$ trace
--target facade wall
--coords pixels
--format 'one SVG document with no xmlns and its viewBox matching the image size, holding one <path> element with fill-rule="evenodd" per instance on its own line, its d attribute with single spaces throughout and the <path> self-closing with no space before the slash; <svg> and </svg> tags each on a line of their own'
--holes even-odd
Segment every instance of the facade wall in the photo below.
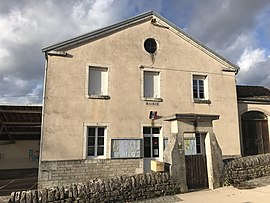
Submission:
<svg viewBox="0 0 270 203">
<path fill-rule="evenodd" d="M 2 144 L 7 141 L 0 141 L 0 169 L 15 169 L 34 168 L 38 168 L 39 147 L 39 140 L 25 140 L 23 141 L 18 141 L 17 140 L 15 144 Z"/>
<path fill-rule="evenodd" d="M 53 185 L 64 185 L 71 184 L 77 182 L 84 182 L 89 181 L 95 179 L 106 179 L 124 175 L 132 175 L 142 173 L 142 159 L 115 159 L 107 160 L 98 159 L 94 160 L 78 160 L 56 161 L 46 161 L 41 163 L 39 181 L 39 188 L 50 187 Z"/>
<path fill-rule="evenodd" d="M 143 138 L 142 126 L 159 126 L 163 128 L 161 138 L 170 136 L 170 124 L 162 119 L 151 121 L 148 117 L 150 111 L 157 111 L 159 116 L 167 116 L 177 113 L 195 113 L 220 115 L 220 119 L 213 123 L 215 133 L 224 155 L 240 155 L 240 149 L 235 82 L 235 76 L 233 72 L 222 71 L 224 65 L 166 28 L 155 26 L 148 21 L 131 27 L 127 27 L 123 30 L 67 50 L 68 57 L 54 56 L 48 56 L 46 80 L 43 133 L 41 151 L 42 149 L 41 161 L 52 161 L 82 159 L 87 159 L 86 152 L 86 144 L 85 125 L 89 124 L 97 126 L 107 125 L 106 146 L 106 154 L 104 158 L 109 159 L 111 155 L 111 138 Z M 89 65 L 108 67 L 108 90 L 110 99 L 106 100 L 87 98 L 87 72 Z M 160 72 L 160 95 L 163 101 L 149 103 L 142 98 L 142 81 L 143 70 L 155 70 Z M 192 92 L 192 74 L 207 75 L 208 87 L 208 97 L 212 104 L 193 103 Z M 159 47 L 157 53 L 152 57 L 144 50 L 143 43 L 149 37 L 156 39 Z M 160 156 L 161 162 L 164 157 Z"/>
</svg>

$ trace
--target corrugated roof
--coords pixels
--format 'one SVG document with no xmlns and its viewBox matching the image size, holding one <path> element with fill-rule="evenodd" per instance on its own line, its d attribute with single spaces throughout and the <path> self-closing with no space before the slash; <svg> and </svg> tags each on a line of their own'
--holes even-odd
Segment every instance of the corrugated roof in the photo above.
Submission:
<svg viewBox="0 0 270 203">
<path fill-rule="evenodd" d="M 237 85 L 237 96 L 238 100 L 244 100 L 261 101 L 269 101 L 270 103 L 270 91 L 268 88 L 261 86 L 245 86 Z"/>
<path fill-rule="evenodd" d="M 62 51 L 68 48 L 69 47 L 75 46 L 93 39 L 107 35 L 125 28 L 128 26 L 134 25 L 137 23 L 149 20 L 153 18 L 153 17 L 157 18 L 162 22 L 169 26 L 168 28 L 174 32 L 177 32 L 179 36 L 180 36 L 190 43 L 197 46 L 197 48 L 198 48 L 204 51 L 209 55 L 213 57 L 222 63 L 227 65 L 227 68 L 232 69 L 237 73 L 238 72 L 240 68 L 211 49 L 207 47 L 202 43 L 196 39 L 179 28 L 171 22 L 157 13 L 153 11 L 149 11 L 139 15 L 109 26 L 96 30 L 74 38 L 65 41 L 49 46 L 42 49 L 43 52 L 58 51 Z"/>
<path fill-rule="evenodd" d="M 18 106 L 12 105 L 0 105 L 0 140 L 9 140 L 13 141 L 18 140 L 36 140 L 40 139 L 41 129 L 41 124 L 42 106 L 24 106 L 16 105 Z"/>
</svg>

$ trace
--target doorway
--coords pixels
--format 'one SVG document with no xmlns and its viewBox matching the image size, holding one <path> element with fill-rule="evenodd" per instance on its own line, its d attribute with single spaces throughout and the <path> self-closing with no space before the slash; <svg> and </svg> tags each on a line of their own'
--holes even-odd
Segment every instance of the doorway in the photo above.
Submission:
<svg viewBox="0 0 270 203">
<path fill-rule="evenodd" d="M 189 189 L 204 188 L 208 188 L 208 180 L 207 165 L 205 149 L 205 140 L 206 134 L 204 133 L 187 133 L 184 135 L 185 155 L 186 171 L 186 175 L 187 185 Z"/>
<path fill-rule="evenodd" d="M 269 138 L 268 121 L 267 117 L 264 113 L 257 111 L 251 111 L 245 113 L 241 116 L 242 126 L 243 151 L 243 155 L 245 156 L 263 154 L 268 153 L 270 152 L 269 147 Z"/>
<path fill-rule="evenodd" d="M 143 127 L 143 141 L 144 147 L 143 145 L 144 153 L 144 173 L 150 172 L 151 170 L 151 160 L 159 160 L 160 156 L 161 158 L 161 153 L 162 147 L 159 146 L 164 143 L 161 143 L 160 133 L 161 129 L 160 127 Z"/>
</svg>

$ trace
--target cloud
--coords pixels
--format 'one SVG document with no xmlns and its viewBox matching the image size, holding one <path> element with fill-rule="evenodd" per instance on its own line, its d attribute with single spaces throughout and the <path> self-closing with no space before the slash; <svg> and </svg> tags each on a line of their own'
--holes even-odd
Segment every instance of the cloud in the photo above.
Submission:
<svg viewBox="0 0 270 203">
<path fill-rule="evenodd" d="M 171 0 L 158 0 L 154 1 L 138 0 L 68 0 L 62 1 L 46 0 L 42 1 L 30 0 L 2 0 L 0 10 L 0 102 L 33 103 L 41 103 L 42 99 L 41 93 L 43 88 L 44 58 L 41 48 L 63 41 L 114 23 L 149 10 L 154 10 L 181 27 L 207 45 L 233 62 L 241 65 L 244 73 L 239 72 L 238 82 L 263 84 L 270 87 L 267 78 L 270 74 L 263 66 L 269 65 L 269 58 L 265 57 L 270 54 L 270 40 L 270 30 L 269 21 L 270 2 L 266 0 L 255 1 L 251 0 L 229 0 L 225 1 L 221 0 L 214 1 L 210 0 L 185 0 L 181 1 Z M 264 71 L 265 76 L 259 75 Z M 251 73 L 256 75 L 252 78 Z"/>
<path fill-rule="evenodd" d="M 1 2 L 0 17 L 0 31 L 1 29 L 0 41 L 0 103 L 7 103 L 13 102 L 20 103 L 42 103 L 42 90 L 44 70 L 44 56 L 41 52 L 41 48 L 79 35 L 85 33 L 112 23 L 120 19 L 122 13 L 118 10 L 124 8 L 117 4 L 112 0 L 106 0 L 102 1 L 96 0 L 74 1 L 73 0 L 61 1 L 54 1 L 50 0 L 42 1 L 29 0 L 15 1 L 9 0 Z M 126 6 L 124 2 L 123 6 Z"/>
</svg>

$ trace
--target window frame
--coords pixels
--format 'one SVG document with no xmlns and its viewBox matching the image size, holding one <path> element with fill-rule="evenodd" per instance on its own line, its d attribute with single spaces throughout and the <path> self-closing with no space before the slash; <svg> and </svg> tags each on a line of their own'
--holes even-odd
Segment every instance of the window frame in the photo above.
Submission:
<svg viewBox="0 0 270 203">
<path fill-rule="evenodd" d="M 197 74 L 191 74 L 191 93 L 192 101 L 195 103 L 202 103 L 211 104 L 211 101 L 209 99 L 208 82 L 208 76 L 203 74 L 199 74 L 195 73 Z M 200 89 L 200 86 L 199 81 L 203 81 L 203 90 L 204 98 L 201 98 L 200 95 L 201 93 L 199 89 Z M 194 97 L 194 81 L 196 81 L 197 89 L 197 97 Z"/>
<path fill-rule="evenodd" d="M 110 69 L 111 69 L 109 65 L 93 64 L 87 63 L 86 68 L 86 73 L 85 90 L 85 97 L 89 99 L 110 99 L 109 92 L 110 94 Z M 103 84 L 104 85 L 105 85 L 106 92 L 103 94 L 91 94 L 89 93 L 90 89 L 90 69 L 95 69 L 106 72 L 107 76 L 106 77 L 106 84 Z M 101 89 L 102 91 L 102 83 L 101 85 Z"/>
<path fill-rule="evenodd" d="M 145 159 L 151 159 L 162 160 L 163 158 L 163 141 L 162 126 L 156 126 L 142 125 L 142 157 Z M 144 138 L 150 138 L 150 148 L 151 156 L 149 157 L 145 157 L 145 153 L 144 155 L 145 149 L 144 142 Z M 157 157 L 153 156 L 153 138 L 158 138 L 158 151 L 159 155 Z M 143 128 L 150 128 L 150 132 L 149 134 L 147 133 L 144 134 L 143 130 L 145 129 Z M 159 128 L 159 134 L 153 133 L 153 128 Z"/>
<path fill-rule="evenodd" d="M 161 96 L 162 79 L 162 75 L 160 70 L 158 70 L 151 68 L 146 68 L 142 66 L 141 67 L 141 99 L 145 101 L 149 101 L 162 102 L 163 100 Z M 158 84 L 155 84 L 154 82 L 153 91 L 154 96 L 157 93 L 157 96 L 149 97 L 145 97 L 145 73 L 149 73 L 158 74 Z M 155 86 L 158 88 L 157 92 L 155 90 Z M 155 79 L 152 80 L 155 81 Z"/>
<path fill-rule="evenodd" d="M 104 123 L 84 123 L 84 134 L 83 155 L 84 159 L 105 159 L 107 156 L 107 146 L 108 128 L 108 124 Z M 95 128 L 95 134 L 96 136 L 97 134 L 97 129 L 100 128 L 104 128 L 104 154 L 102 155 L 97 155 L 97 148 L 95 148 L 95 155 L 93 156 L 88 156 L 88 129 L 91 128 Z M 95 146 L 95 147 L 99 145 L 98 144 L 96 141 Z M 97 137 L 95 136 L 95 140 L 97 141 Z"/>
<path fill-rule="evenodd" d="M 185 151 L 185 155 L 204 155 L 206 154 L 205 149 L 205 139 L 206 133 L 196 132 L 194 133 L 188 133 L 184 134 L 184 148 L 186 147 L 185 144 L 186 145 L 185 141 L 190 140 L 194 140 L 195 142 L 195 147 L 196 153 L 188 154 L 186 154 L 186 148 Z M 196 141 L 198 141 L 197 139 L 199 136 L 199 143 Z M 199 147 L 199 153 L 198 150 L 198 145 Z"/>
</svg>

